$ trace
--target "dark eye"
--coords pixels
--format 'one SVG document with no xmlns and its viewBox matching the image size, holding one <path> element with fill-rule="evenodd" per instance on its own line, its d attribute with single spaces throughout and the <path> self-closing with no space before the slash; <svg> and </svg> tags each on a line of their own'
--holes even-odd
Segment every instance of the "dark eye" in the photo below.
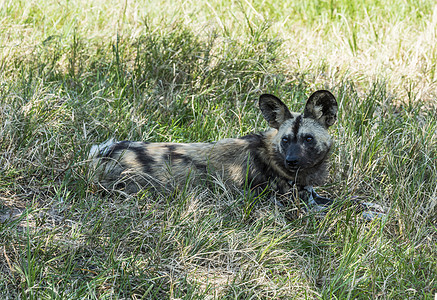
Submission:
<svg viewBox="0 0 437 300">
<path fill-rule="evenodd" d="M 305 139 L 306 143 L 307 141 L 308 143 L 313 141 L 315 139 L 311 136 L 306 136 Z"/>
<path fill-rule="evenodd" d="M 288 137 L 282 137 L 282 143 L 286 144 L 287 142 L 288 144 Z"/>
</svg>

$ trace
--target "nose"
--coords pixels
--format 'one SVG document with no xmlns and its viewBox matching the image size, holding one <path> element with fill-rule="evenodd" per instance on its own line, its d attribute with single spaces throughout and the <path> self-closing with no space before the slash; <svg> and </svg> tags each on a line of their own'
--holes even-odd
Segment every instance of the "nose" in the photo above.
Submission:
<svg viewBox="0 0 437 300">
<path fill-rule="evenodd" d="M 287 156 L 286 159 L 286 164 L 290 167 L 297 167 L 298 165 L 298 157 L 294 156 Z"/>
</svg>

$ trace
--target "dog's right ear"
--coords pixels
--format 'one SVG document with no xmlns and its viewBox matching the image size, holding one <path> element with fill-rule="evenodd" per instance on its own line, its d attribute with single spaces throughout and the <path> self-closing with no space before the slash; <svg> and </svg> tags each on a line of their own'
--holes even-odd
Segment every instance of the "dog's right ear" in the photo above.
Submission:
<svg viewBox="0 0 437 300">
<path fill-rule="evenodd" d="M 337 102 L 333 94 L 326 90 L 320 90 L 313 93 L 309 98 L 305 107 L 304 114 L 304 118 L 311 118 L 317 121 L 326 128 L 327 128 L 334 124 L 337 118 L 338 106 Z"/>
<path fill-rule="evenodd" d="M 259 99 L 259 107 L 261 111 L 263 116 L 266 120 L 268 122 L 269 126 L 273 128 L 278 129 L 285 120 L 292 118 L 292 116 L 288 108 L 280 99 L 273 95 L 269 94 L 262 94 Z"/>
</svg>

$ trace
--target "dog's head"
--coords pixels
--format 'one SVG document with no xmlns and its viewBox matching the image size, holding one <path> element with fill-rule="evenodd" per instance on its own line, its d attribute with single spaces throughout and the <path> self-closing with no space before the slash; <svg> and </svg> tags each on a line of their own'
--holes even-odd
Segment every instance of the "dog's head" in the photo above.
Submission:
<svg viewBox="0 0 437 300">
<path fill-rule="evenodd" d="M 278 131 L 273 140 L 273 145 L 277 160 L 281 161 L 285 170 L 292 173 L 296 173 L 300 169 L 305 169 L 313 167 L 324 161 L 332 145 L 332 140 L 327 130 L 330 126 L 334 124 L 337 118 L 338 106 L 335 97 L 328 91 L 324 90 L 320 90 L 313 93 L 308 99 L 303 113 L 298 113 L 290 112 L 286 105 L 278 98 L 274 95 L 266 94 L 261 95 L 259 101 L 259 106 L 264 117 L 270 126 Z"/>
</svg>

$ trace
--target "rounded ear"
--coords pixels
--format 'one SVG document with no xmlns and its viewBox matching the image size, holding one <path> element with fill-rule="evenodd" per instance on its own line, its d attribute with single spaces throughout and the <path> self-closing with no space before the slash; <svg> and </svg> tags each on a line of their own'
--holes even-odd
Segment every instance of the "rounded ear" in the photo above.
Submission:
<svg viewBox="0 0 437 300">
<path fill-rule="evenodd" d="M 304 112 L 304 118 L 312 118 L 318 121 L 322 125 L 327 128 L 334 124 L 337 118 L 338 107 L 337 102 L 335 98 L 332 93 L 326 90 L 320 90 L 313 93 L 309 98 L 306 104 Z"/>
<path fill-rule="evenodd" d="M 273 128 L 278 129 L 285 120 L 292 118 L 292 116 L 288 108 L 280 99 L 273 95 L 269 94 L 262 94 L 259 99 L 259 107 L 261 111 L 263 116 L 266 120 L 268 122 L 269 126 Z"/>
</svg>

